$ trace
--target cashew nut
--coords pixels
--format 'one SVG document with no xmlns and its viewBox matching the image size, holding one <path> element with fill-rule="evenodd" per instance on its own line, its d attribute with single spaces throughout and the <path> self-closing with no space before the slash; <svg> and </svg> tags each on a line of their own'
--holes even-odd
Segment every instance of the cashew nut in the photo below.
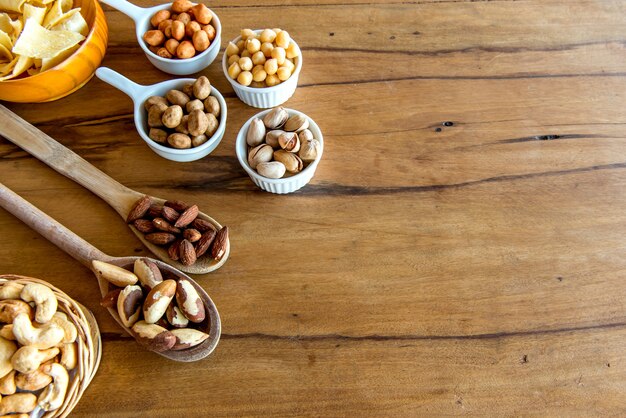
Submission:
<svg viewBox="0 0 626 418">
<path fill-rule="evenodd" d="M 0 377 L 6 376 L 13 368 L 11 363 L 11 359 L 17 348 L 16 344 L 11 341 L 5 339 L 0 337 Z"/>
<path fill-rule="evenodd" d="M 52 382 L 52 377 L 42 371 L 48 365 L 42 365 L 36 370 L 30 373 L 25 374 L 19 373 L 15 378 L 15 384 L 20 390 L 31 391 L 36 391 L 42 389 Z"/>
<path fill-rule="evenodd" d="M 15 393 L 16 391 L 15 374 L 15 370 L 13 370 L 7 374 L 7 375 L 0 379 L 0 393 L 3 395 L 10 395 Z"/>
<path fill-rule="evenodd" d="M 77 364 L 77 352 L 76 345 L 73 343 L 63 344 L 60 348 L 61 352 L 61 359 L 60 364 L 64 366 L 67 370 L 71 370 L 75 368 Z"/>
<path fill-rule="evenodd" d="M 53 378 L 53 382 L 46 387 L 39 397 L 38 404 L 43 410 L 48 411 L 58 409 L 63 403 L 68 386 L 69 380 L 69 376 L 67 371 L 64 367 L 57 363 L 53 363 L 45 367 L 43 371 Z"/>
<path fill-rule="evenodd" d="M 36 395 L 29 393 L 18 393 L 1 398 L 0 406 L 0 414 L 21 413 L 28 413 L 34 410 L 37 405 L 37 399 Z"/>
<path fill-rule="evenodd" d="M 20 294 L 21 299 L 27 302 L 33 302 L 37 305 L 35 319 L 38 322 L 43 324 L 49 322 L 57 310 L 57 299 L 52 290 L 46 286 L 35 283 L 28 283 L 24 288 Z"/>
<path fill-rule="evenodd" d="M 63 343 L 70 343 L 75 341 L 78 334 L 76 326 L 71 322 L 67 319 L 67 315 L 62 312 L 56 312 L 52 318 L 50 322 L 55 324 L 64 330 L 64 335 Z"/>
<path fill-rule="evenodd" d="M 11 299 L 20 299 L 20 294 L 24 286 L 24 285 L 10 281 L 0 287 L 0 300 Z"/>
<path fill-rule="evenodd" d="M 21 300 L 4 300 L 0 302 L 0 322 L 8 323 L 12 323 L 15 317 L 20 313 L 26 313 L 31 319 L 33 316 L 33 310 L 29 304 Z"/>
<path fill-rule="evenodd" d="M 45 349 L 59 345 L 65 336 L 64 330 L 54 323 L 49 323 L 36 329 L 31 322 L 26 313 L 20 313 L 15 318 L 13 322 L 13 333 L 20 345 L 25 346 L 31 345 L 36 348 Z"/>
<path fill-rule="evenodd" d="M 24 373 L 30 373 L 39 368 L 42 363 L 55 357 L 59 352 L 59 348 L 55 347 L 45 350 L 39 350 L 33 346 L 23 346 L 16 351 L 11 360 L 13 368 L 19 372 Z"/>
<path fill-rule="evenodd" d="M 4 338 L 8 340 L 15 341 L 16 339 L 14 335 L 12 330 L 13 328 L 13 324 L 8 324 L 0 328 L 0 337 Z"/>
</svg>

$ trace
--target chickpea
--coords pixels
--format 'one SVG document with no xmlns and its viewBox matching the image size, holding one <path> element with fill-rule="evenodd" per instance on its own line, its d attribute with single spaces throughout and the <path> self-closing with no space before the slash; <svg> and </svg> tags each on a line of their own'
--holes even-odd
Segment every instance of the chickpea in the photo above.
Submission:
<svg viewBox="0 0 626 418">
<path fill-rule="evenodd" d="M 241 39 L 242 40 L 237 41 L 236 45 L 239 51 L 242 51 L 244 48 L 245 44 L 245 40 Z"/>
<path fill-rule="evenodd" d="M 276 73 L 278 69 L 278 65 L 277 60 L 272 58 L 267 60 L 266 61 L 264 65 L 265 70 L 268 75 L 272 75 Z"/>
<path fill-rule="evenodd" d="M 165 20 L 169 19 L 171 14 L 169 10 L 161 10 L 157 12 L 156 12 L 151 19 L 150 22 L 153 27 L 158 27 L 160 23 L 164 21 Z"/>
<path fill-rule="evenodd" d="M 243 57 L 237 62 L 239 63 L 239 67 L 244 71 L 250 71 L 253 67 L 253 63 L 251 59 L 247 57 Z"/>
<path fill-rule="evenodd" d="M 262 51 L 256 51 L 252 56 L 252 63 L 255 65 L 262 65 L 265 63 L 266 59 L 266 58 Z"/>
<path fill-rule="evenodd" d="M 183 59 L 190 58 L 194 56 L 196 51 L 193 45 L 190 41 L 183 41 L 178 46 L 176 51 L 176 55 L 179 59 Z"/>
<path fill-rule="evenodd" d="M 281 82 L 277 75 L 273 74 L 271 75 L 267 75 L 265 82 L 268 87 L 271 87 L 280 84 Z"/>
<path fill-rule="evenodd" d="M 193 34 L 197 31 L 202 30 L 202 29 L 199 23 L 195 21 L 190 21 L 185 27 L 185 33 L 187 37 L 193 37 Z"/>
<path fill-rule="evenodd" d="M 285 61 L 286 55 L 285 49 L 281 47 L 277 47 L 273 49 L 271 54 L 272 58 L 276 59 L 279 66 L 283 65 Z"/>
<path fill-rule="evenodd" d="M 275 28 L 271 29 L 276 33 L 277 36 L 278 34 L 279 33 L 283 31 L 283 30 L 279 28 Z"/>
<path fill-rule="evenodd" d="M 165 38 L 164 33 L 158 30 L 150 30 L 146 32 L 145 32 L 143 36 L 143 39 L 148 45 L 153 46 L 158 46 L 162 44 Z"/>
<path fill-rule="evenodd" d="M 225 50 L 227 57 L 229 57 L 233 55 L 238 55 L 240 51 L 240 48 L 235 44 L 231 42 L 229 42 L 229 43 Z"/>
<path fill-rule="evenodd" d="M 238 62 L 240 58 L 240 56 L 239 55 L 233 55 L 229 57 L 227 62 L 229 66 L 233 64 L 231 63 Z"/>
<path fill-rule="evenodd" d="M 162 47 L 155 53 L 159 56 L 163 58 L 170 59 L 173 57 L 171 53 L 164 47 Z"/>
<path fill-rule="evenodd" d="M 254 38 L 256 37 L 256 33 L 250 29 L 242 29 L 241 32 L 241 39 L 245 41 L 246 39 L 250 38 Z"/>
<path fill-rule="evenodd" d="M 259 40 L 255 38 L 251 38 L 246 41 L 246 48 L 249 53 L 253 54 L 261 49 L 260 48 L 261 44 Z"/>
<path fill-rule="evenodd" d="M 281 81 L 285 81 L 290 77 L 291 73 L 291 71 L 287 68 L 283 66 L 282 66 L 280 67 L 279 67 L 276 73 L 276 74 Z"/>
<path fill-rule="evenodd" d="M 258 88 L 262 88 L 267 87 L 264 82 L 259 82 L 253 81 L 250 85 L 249 87 Z"/>
<path fill-rule="evenodd" d="M 216 35 L 216 31 L 214 27 L 212 25 L 208 24 L 202 27 L 202 29 L 207 33 L 210 41 L 213 41 L 215 39 Z"/>
<path fill-rule="evenodd" d="M 282 32 L 277 33 L 277 35 L 275 41 L 276 46 L 286 48 L 289 46 L 290 40 L 290 36 L 288 32 L 284 30 L 280 31 Z"/>
<path fill-rule="evenodd" d="M 287 58 L 282 66 L 288 68 L 292 74 L 295 69 L 295 64 L 290 60 L 288 59 Z"/>
<path fill-rule="evenodd" d="M 205 51 L 210 45 L 210 40 L 208 39 L 208 35 L 205 31 L 199 30 L 193 34 L 193 38 L 192 39 L 194 48 L 199 52 Z"/>
<path fill-rule="evenodd" d="M 251 54 L 245 49 L 244 49 L 241 54 L 241 57 L 251 57 Z"/>
<path fill-rule="evenodd" d="M 172 22 L 171 30 L 171 34 L 173 38 L 179 41 L 180 41 L 184 38 L 185 34 L 185 24 L 181 21 L 179 20 L 175 20 L 177 21 Z"/>
<path fill-rule="evenodd" d="M 270 43 L 274 42 L 277 33 L 270 29 L 266 29 L 264 30 L 263 30 L 260 36 L 260 41 L 263 43 Z"/>
<path fill-rule="evenodd" d="M 298 47 L 294 42 L 290 42 L 289 45 L 286 50 L 286 57 L 292 59 L 297 57 L 300 56 L 300 51 Z"/>
<path fill-rule="evenodd" d="M 261 82 L 265 80 L 267 76 L 267 74 L 265 70 L 261 67 L 261 69 L 255 72 L 253 72 L 253 80 L 256 82 Z"/>
<path fill-rule="evenodd" d="M 191 17 L 188 13 L 184 12 L 179 14 L 176 20 L 179 21 L 180 21 L 185 25 L 186 25 L 191 21 Z"/>
<path fill-rule="evenodd" d="M 261 50 L 266 58 L 270 58 L 271 57 L 271 53 L 274 47 L 272 43 L 266 42 L 261 45 Z"/>
<path fill-rule="evenodd" d="M 236 62 L 235 61 L 228 69 L 228 74 L 233 80 L 237 79 L 237 78 L 241 72 L 241 69 L 238 63 Z"/>
<path fill-rule="evenodd" d="M 250 71 L 243 71 L 238 75 L 237 80 L 240 84 L 245 86 L 249 86 L 253 80 L 253 77 Z"/>
<path fill-rule="evenodd" d="M 180 42 L 175 39 L 171 38 L 172 39 L 168 39 L 165 43 L 165 47 L 170 54 L 174 56 L 175 54 L 176 56 L 176 50 Z"/>
</svg>

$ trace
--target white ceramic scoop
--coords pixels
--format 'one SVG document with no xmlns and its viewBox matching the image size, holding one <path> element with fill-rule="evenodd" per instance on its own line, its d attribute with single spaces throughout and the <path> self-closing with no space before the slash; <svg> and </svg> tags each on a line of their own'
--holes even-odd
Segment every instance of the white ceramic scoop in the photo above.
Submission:
<svg viewBox="0 0 626 418">
<path fill-rule="evenodd" d="M 172 161 L 185 162 L 201 159 L 210 153 L 217 147 L 224 135 L 227 117 L 227 108 L 226 103 L 222 95 L 215 87 L 211 86 L 211 95 L 217 98 L 221 108 L 218 129 L 208 141 L 198 147 L 186 149 L 176 149 L 159 144 L 148 137 L 149 129 L 147 122 L 147 113 L 144 107 L 144 102 L 151 96 L 164 96 L 171 89 L 181 90 L 185 84 L 193 83 L 196 79 L 185 78 L 168 80 L 157 84 L 146 86 L 137 84 L 118 73 L 106 67 L 99 67 L 96 72 L 97 77 L 128 95 L 134 101 L 134 119 L 137 131 L 150 148 L 159 155 Z"/>
<path fill-rule="evenodd" d="M 211 23 L 215 29 L 216 35 L 209 48 L 191 58 L 185 59 L 169 59 L 161 57 L 151 51 L 143 39 L 144 33 L 152 29 L 150 20 L 155 13 L 161 10 L 169 9 L 172 3 L 168 3 L 148 8 L 142 8 L 124 0 L 102 0 L 102 3 L 106 4 L 118 10 L 134 20 L 135 24 L 137 40 L 149 61 L 158 69 L 167 73 L 177 75 L 189 75 L 201 71 L 210 65 L 215 59 L 219 53 L 221 40 L 221 24 L 217 15 L 211 10 L 213 16 Z"/>
</svg>

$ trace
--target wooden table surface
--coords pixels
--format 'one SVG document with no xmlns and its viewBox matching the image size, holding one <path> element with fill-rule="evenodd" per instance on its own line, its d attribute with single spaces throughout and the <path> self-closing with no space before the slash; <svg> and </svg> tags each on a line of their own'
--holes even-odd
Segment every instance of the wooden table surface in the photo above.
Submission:
<svg viewBox="0 0 626 418">
<path fill-rule="evenodd" d="M 236 160 L 233 142 L 242 123 L 258 111 L 237 100 L 217 60 L 204 72 L 228 100 L 228 123 L 223 141 L 211 156 L 193 163 L 172 163 L 151 152 L 135 131 L 130 98 L 96 78 L 68 98 L 40 105 L 12 104 L 8 107 L 125 185 L 144 193 L 194 202 L 231 229 L 232 254 L 223 269 L 196 279 L 210 293 L 222 316 L 223 334 L 215 354 L 195 364 L 178 364 L 146 351 L 124 335 L 102 307 L 93 274 L 6 212 L 0 210 L 0 271 L 46 279 L 93 310 L 102 330 L 103 356 L 99 371 L 75 411 L 75 415 L 154 416 L 420 416 L 425 415 L 558 416 L 623 416 L 626 412 L 626 266 L 625 51 L 626 2 L 559 0 L 513 1 L 407 1 L 314 0 L 283 4 L 274 0 L 218 0 L 210 4 L 223 23 L 222 47 L 244 27 L 281 27 L 288 30 L 302 47 L 305 62 L 297 90 L 286 106 L 303 111 L 316 120 L 324 133 L 325 152 L 312 183 L 293 195 L 279 196 L 257 190 Z M 0 180 L 99 248 L 112 255 L 149 255 L 115 212 L 100 199 L 6 141 L 0 140 Z M 105 8 L 111 34 L 104 64 L 145 85 L 171 78 L 151 66 L 137 45 L 131 21 L 116 10 Z"/>
</svg>

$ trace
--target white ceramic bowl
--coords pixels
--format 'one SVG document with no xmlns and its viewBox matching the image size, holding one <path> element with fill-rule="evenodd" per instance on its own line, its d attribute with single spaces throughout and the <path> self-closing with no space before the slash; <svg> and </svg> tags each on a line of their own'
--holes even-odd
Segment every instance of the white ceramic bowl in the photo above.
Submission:
<svg viewBox="0 0 626 418">
<path fill-rule="evenodd" d="M 254 118 L 258 118 L 262 119 L 271 109 L 266 110 L 256 114 L 245 123 L 240 130 L 236 139 L 236 154 L 240 164 L 250 177 L 254 184 L 266 191 L 277 194 L 284 194 L 291 193 L 298 190 L 307 184 L 313 177 L 323 153 L 324 145 L 323 137 L 319 126 L 309 117 L 303 113 L 292 109 L 284 108 L 290 116 L 298 114 L 307 118 L 309 122 L 309 129 L 315 138 L 319 140 L 320 144 L 320 151 L 316 159 L 299 173 L 291 176 L 278 179 L 272 179 L 261 176 L 257 171 L 251 168 L 247 161 L 248 151 L 248 146 L 246 140 L 246 133 L 251 122 Z"/>
<path fill-rule="evenodd" d="M 218 130 L 205 143 L 197 147 L 186 149 L 177 149 L 164 146 L 150 139 L 148 135 L 149 129 L 147 122 L 147 113 L 144 107 L 144 103 L 151 95 L 164 96 L 171 89 L 181 89 L 185 84 L 196 81 L 190 78 L 174 79 L 147 86 L 137 84 L 114 71 L 105 67 L 101 67 L 96 70 L 97 77 L 127 94 L 134 102 L 134 119 L 137 131 L 149 147 L 160 156 L 169 160 L 180 162 L 194 161 L 203 158 L 214 150 L 222 139 L 226 128 L 227 112 L 227 106 L 223 97 L 215 87 L 211 86 L 211 95 L 217 98 L 221 108 Z"/>
<path fill-rule="evenodd" d="M 273 87 L 257 88 L 244 86 L 231 78 L 228 74 L 228 58 L 225 53 L 223 54 L 222 65 L 224 74 L 226 78 L 230 83 L 239 99 L 250 106 L 260 108 L 270 108 L 275 107 L 287 101 L 294 93 L 297 87 L 298 79 L 302 66 L 303 61 L 301 49 L 300 56 L 295 59 L 295 69 L 289 79 Z M 236 43 L 242 38 L 239 36 L 230 42 Z M 262 32 L 262 29 L 253 31 L 258 34 Z M 298 44 L 292 39 L 291 41 L 295 43 L 299 50 Z"/>
<path fill-rule="evenodd" d="M 134 20 L 136 29 L 137 41 L 148 59 L 156 68 L 167 73 L 175 75 L 189 75 L 202 71 L 212 63 L 219 53 L 221 40 L 221 24 L 217 15 L 211 10 L 213 17 L 211 23 L 214 27 L 216 31 L 216 36 L 207 49 L 191 58 L 185 59 L 169 59 L 161 57 L 150 51 L 147 44 L 143 41 L 143 36 L 145 32 L 151 29 L 150 20 L 157 11 L 171 8 L 171 2 L 150 8 L 140 8 L 129 2 L 124 0 L 102 0 L 102 2 L 118 10 Z"/>
</svg>

